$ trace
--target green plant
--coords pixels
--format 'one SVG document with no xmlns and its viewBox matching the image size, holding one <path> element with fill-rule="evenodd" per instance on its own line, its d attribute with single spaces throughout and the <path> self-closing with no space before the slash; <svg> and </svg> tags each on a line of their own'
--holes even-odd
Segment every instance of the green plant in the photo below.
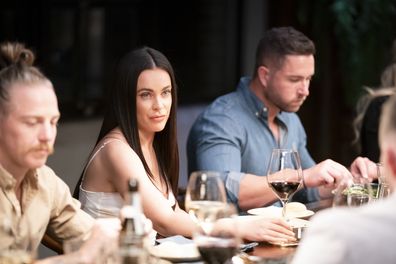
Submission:
<svg viewBox="0 0 396 264">
<path fill-rule="evenodd" d="M 321 64 L 327 63 L 334 59 L 329 56 L 320 58 L 320 53 L 329 53 L 337 56 L 335 72 L 338 69 L 341 80 L 344 103 L 349 106 L 354 106 L 358 98 L 362 91 L 362 86 L 377 86 L 379 83 L 379 77 L 382 71 L 388 62 L 388 58 L 391 44 L 396 35 L 396 0 L 307 0 L 298 2 L 298 9 L 297 20 L 311 31 L 316 44 L 318 48 L 318 59 L 319 75 L 334 73 L 320 71 Z M 329 65 L 325 68 L 329 71 Z M 334 43 L 334 47 L 330 44 Z"/>
</svg>

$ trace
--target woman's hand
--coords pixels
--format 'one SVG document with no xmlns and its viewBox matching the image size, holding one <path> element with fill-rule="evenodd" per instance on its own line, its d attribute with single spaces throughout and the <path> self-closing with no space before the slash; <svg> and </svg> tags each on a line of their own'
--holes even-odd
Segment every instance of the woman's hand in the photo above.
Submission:
<svg viewBox="0 0 396 264">
<path fill-rule="evenodd" d="M 293 233 L 292 229 L 283 219 L 277 218 L 266 218 L 258 216 L 247 216 L 243 217 L 236 218 L 237 224 L 237 228 L 241 237 L 246 240 L 253 241 L 265 241 L 275 243 L 294 241 L 296 240 Z"/>
<path fill-rule="evenodd" d="M 350 169 L 353 176 L 353 177 L 358 178 L 365 178 L 369 180 L 370 181 L 377 178 L 377 168 L 376 164 L 372 161 L 365 157 L 357 157 L 353 162 Z"/>
</svg>

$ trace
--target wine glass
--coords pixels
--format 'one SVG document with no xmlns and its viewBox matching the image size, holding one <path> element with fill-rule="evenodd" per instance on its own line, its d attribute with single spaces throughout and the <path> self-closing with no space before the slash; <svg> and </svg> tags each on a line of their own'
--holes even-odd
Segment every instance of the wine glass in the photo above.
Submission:
<svg viewBox="0 0 396 264">
<path fill-rule="evenodd" d="M 273 149 L 267 172 L 267 178 L 268 184 L 275 193 L 280 200 L 283 206 L 282 213 L 282 217 L 286 219 L 286 205 L 291 196 L 296 192 L 298 188 L 302 181 L 302 171 L 301 164 L 298 152 L 294 150 L 290 149 Z"/>
<path fill-rule="evenodd" d="M 240 240 L 236 222 L 233 218 L 237 216 L 237 209 L 231 204 L 224 203 L 222 207 L 218 207 L 216 211 L 212 211 L 211 218 L 213 222 L 212 228 L 208 229 L 200 228 L 198 227 L 193 234 L 193 239 L 203 260 L 207 263 L 214 264 L 232 263 L 232 259 L 239 251 Z"/>
<path fill-rule="evenodd" d="M 219 264 L 227 263 L 236 253 L 240 243 L 237 230 L 235 224 L 237 222 L 230 218 L 237 215 L 237 211 L 232 204 L 227 204 L 225 189 L 224 184 L 221 178 L 221 172 L 209 171 L 198 171 L 192 173 L 189 179 L 186 192 L 185 207 L 190 216 L 197 225 L 193 235 L 193 239 L 204 261 L 208 263 Z M 228 226 L 228 228 L 223 227 Z"/>
<path fill-rule="evenodd" d="M 223 209 L 227 202 L 224 184 L 221 178 L 221 173 L 213 171 L 196 171 L 191 174 L 189 180 L 186 191 L 185 207 L 190 216 L 205 232 L 210 233 L 214 223 L 216 220 L 218 211 Z"/>
<path fill-rule="evenodd" d="M 333 201 L 333 206 L 347 206 L 354 207 L 363 205 L 375 200 L 376 198 L 375 192 L 373 191 L 372 184 L 367 180 L 363 178 L 345 178 L 340 182 L 335 190 Z"/>
</svg>

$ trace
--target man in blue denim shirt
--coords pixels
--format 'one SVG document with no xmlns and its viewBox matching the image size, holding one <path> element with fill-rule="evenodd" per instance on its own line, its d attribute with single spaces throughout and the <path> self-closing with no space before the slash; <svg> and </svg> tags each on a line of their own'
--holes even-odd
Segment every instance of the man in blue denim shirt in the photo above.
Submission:
<svg viewBox="0 0 396 264">
<path fill-rule="evenodd" d="M 245 77 L 241 78 L 236 91 L 218 98 L 199 116 L 191 129 L 187 144 L 188 162 L 189 172 L 197 170 L 212 170 L 226 172 L 224 179 L 227 191 L 228 199 L 244 210 L 275 202 L 276 197 L 264 178 L 270 157 L 273 148 L 286 148 L 298 150 L 304 171 L 304 188 L 294 195 L 294 199 L 305 203 L 317 200 L 321 197 L 328 196 L 335 183 L 340 181 L 344 177 L 352 177 L 351 173 L 342 165 L 331 160 L 324 161 L 316 165 L 306 147 L 306 134 L 299 118 L 296 113 L 309 94 L 309 85 L 314 72 L 314 61 L 315 47 L 313 42 L 300 32 L 289 27 L 285 28 L 275 28 L 267 32 L 260 42 L 256 52 L 256 63 L 253 78 Z M 367 168 L 374 165 L 366 159 L 359 158 L 353 163 L 352 170 L 358 174 L 367 177 Z"/>
</svg>

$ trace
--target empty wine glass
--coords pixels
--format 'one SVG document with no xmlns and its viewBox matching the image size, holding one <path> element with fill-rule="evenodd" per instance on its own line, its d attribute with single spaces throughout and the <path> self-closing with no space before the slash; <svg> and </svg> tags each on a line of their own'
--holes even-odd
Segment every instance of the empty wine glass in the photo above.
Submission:
<svg viewBox="0 0 396 264">
<path fill-rule="evenodd" d="M 191 174 L 186 190 L 185 207 L 190 216 L 205 232 L 210 233 L 214 223 L 216 220 L 218 211 L 223 209 L 227 202 L 224 184 L 220 176 L 220 172 L 210 171 L 196 171 Z"/>
<path fill-rule="evenodd" d="M 267 172 L 267 177 L 268 184 L 275 193 L 280 200 L 283 206 L 282 213 L 282 217 L 286 219 L 286 205 L 289 199 L 297 190 L 302 181 L 302 171 L 301 164 L 298 152 L 294 150 L 288 149 L 273 149 Z"/>
<path fill-rule="evenodd" d="M 335 190 L 333 201 L 333 206 L 351 206 L 351 207 L 364 205 L 376 199 L 376 195 L 373 191 L 371 183 L 367 180 L 363 178 L 345 178 L 340 182 Z"/>
</svg>

